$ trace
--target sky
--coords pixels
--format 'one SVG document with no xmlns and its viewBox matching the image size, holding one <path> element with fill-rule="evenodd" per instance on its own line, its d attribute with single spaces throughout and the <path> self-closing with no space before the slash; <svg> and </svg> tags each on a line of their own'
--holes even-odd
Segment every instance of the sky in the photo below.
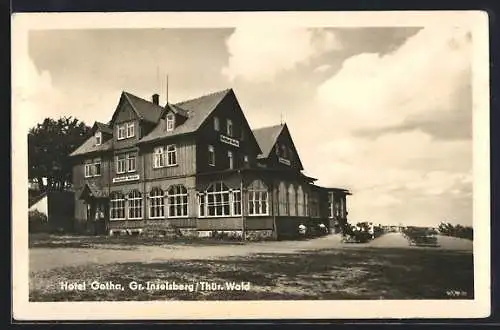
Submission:
<svg viewBox="0 0 500 330">
<path fill-rule="evenodd" d="M 30 127 L 48 117 L 73 116 L 91 125 L 96 121 L 109 122 L 123 90 L 148 99 L 155 93 L 160 94 L 162 103 L 166 102 L 166 74 L 169 78 L 169 102 L 179 101 L 232 87 L 252 129 L 277 124 L 282 120 L 288 125 L 305 169 L 304 173 L 318 179 L 318 185 L 351 189 L 353 195 L 348 198 L 349 222 L 370 221 L 383 224 L 436 225 L 442 221 L 472 225 L 472 146 L 471 35 L 468 31 L 456 28 L 403 27 L 391 28 L 268 28 L 254 26 L 220 29 L 127 29 L 61 30 L 30 31 L 28 47 L 29 61 L 23 66 L 24 74 L 30 82 L 22 91 L 24 111 L 30 113 Z"/>
</svg>

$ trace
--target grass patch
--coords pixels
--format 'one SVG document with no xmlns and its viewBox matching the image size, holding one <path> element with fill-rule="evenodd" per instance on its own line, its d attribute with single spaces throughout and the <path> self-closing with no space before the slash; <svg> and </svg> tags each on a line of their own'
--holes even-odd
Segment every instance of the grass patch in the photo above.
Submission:
<svg viewBox="0 0 500 330">
<path fill-rule="evenodd" d="M 154 263 L 123 263 L 69 267 L 30 274 L 30 301 L 105 301 L 146 300 L 252 300 L 325 299 L 329 300 L 344 299 L 473 299 L 473 262 L 472 253 L 428 249 L 362 248 L 325 250 L 292 254 L 262 254 L 213 260 L 189 260 Z M 170 291 L 162 290 L 132 290 L 127 287 L 132 280 L 145 285 L 148 281 L 162 283 L 166 281 L 193 285 L 193 290 Z M 249 290 L 236 291 L 218 290 L 202 290 L 201 281 L 223 285 L 227 282 L 249 282 Z M 87 291 L 61 291 L 60 282 L 87 281 Z M 120 283 L 124 290 L 92 290 L 89 286 L 92 281 Z M 445 293 L 450 290 L 463 292 L 464 296 L 452 298 Z"/>
</svg>

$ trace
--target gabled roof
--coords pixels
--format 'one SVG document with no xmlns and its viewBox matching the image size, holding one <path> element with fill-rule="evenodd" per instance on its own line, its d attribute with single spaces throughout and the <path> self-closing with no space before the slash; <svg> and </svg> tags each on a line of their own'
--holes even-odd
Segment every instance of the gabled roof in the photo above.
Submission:
<svg viewBox="0 0 500 330">
<path fill-rule="evenodd" d="M 128 102 L 132 109 L 139 119 L 153 123 L 157 123 L 161 116 L 163 112 L 163 107 L 154 103 L 141 98 L 132 94 L 128 92 L 122 91 L 120 98 L 119 103 L 108 125 L 112 126 L 120 108 L 120 105 L 124 102 Z"/>
<path fill-rule="evenodd" d="M 160 117 L 163 112 L 163 108 L 155 103 L 145 100 L 132 94 L 127 92 L 123 92 L 123 94 L 129 102 L 136 113 L 140 119 L 153 123 L 157 123 Z"/>
<path fill-rule="evenodd" d="M 280 124 L 275 126 L 264 127 L 252 130 L 253 133 L 262 151 L 258 158 L 268 158 L 270 153 L 272 150 L 275 143 L 277 139 L 281 133 L 284 127 L 285 126 Z"/>
<path fill-rule="evenodd" d="M 46 196 L 47 196 L 47 192 L 44 192 L 38 195 L 33 197 L 29 197 L 28 204 L 29 207 L 33 206 L 35 204 L 41 200 Z"/>
<path fill-rule="evenodd" d="M 168 105 L 170 108 L 183 114 L 187 119 L 184 123 L 178 126 L 173 131 L 166 131 L 162 125 L 158 125 L 146 136 L 141 139 L 140 142 L 147 142 L 157 140 L 166 137 L 195 132 L 203 123 L 217 106 L 228 94 L 232 93 L 232 89 L 227 89 L 216 92 L 193 99 L 173 104 Z"/>
<path fill-rule="evenodd" d="M 95 133 L 96 130 L 98 130 L 104 133 L 108 134 L 112 134 L 113 132 L 112 128 L 106 124 L 102 123 L 96 121 L 93 126 L 92 129 L 92 133 Z"/>
<path fill-rule="evenodd" d="M 112 139 L 108 139 L 107 141 L 102 141 L 104 142 L 100 145 L 95 145 L 95 142 L 92 136 L 91 136 L 81 145 L 74 151 L 68 156 L 75 156 L 80 155 L 87 154 L 91 152 L 106 151 L 111 149 L 112 147 Z"/>
</svg>

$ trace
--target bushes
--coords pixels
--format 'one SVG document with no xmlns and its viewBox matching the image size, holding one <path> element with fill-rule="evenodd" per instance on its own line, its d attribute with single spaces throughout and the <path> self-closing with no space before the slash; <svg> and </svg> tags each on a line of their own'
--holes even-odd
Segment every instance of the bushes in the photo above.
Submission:
<svg viewBox="0 0 500 330">
<path fill-rule="evenodd" d="M 473 240 L 473 229 L 474 228 L 460 225 L 453 226 L 452 224 L 443 222 L 439 225 L 438 229 L 441 234 L 447 236 L 467 239 L 469 240 Z"/>
<path fill-rule="evenodd" d="M 29 232 L 32 233 L 49 232 L 50 230 L 47 215 L 37 210 L 33 210 L 28 212 L 29 228 Z"/>
</svg>

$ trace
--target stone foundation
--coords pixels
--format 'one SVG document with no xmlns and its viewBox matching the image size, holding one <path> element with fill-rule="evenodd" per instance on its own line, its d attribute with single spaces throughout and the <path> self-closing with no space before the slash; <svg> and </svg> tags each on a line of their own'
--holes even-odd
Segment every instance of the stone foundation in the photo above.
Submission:
<svg viewBox="0 0 500 330">
<path fill-rule="evenodd" d="M 273 230 L 249 230 L 247 231 L 246 232 L 245 239 L 251 241 L 259 241 L 270 240 L 274 240 L 273 234 Z"/>
</svg>

